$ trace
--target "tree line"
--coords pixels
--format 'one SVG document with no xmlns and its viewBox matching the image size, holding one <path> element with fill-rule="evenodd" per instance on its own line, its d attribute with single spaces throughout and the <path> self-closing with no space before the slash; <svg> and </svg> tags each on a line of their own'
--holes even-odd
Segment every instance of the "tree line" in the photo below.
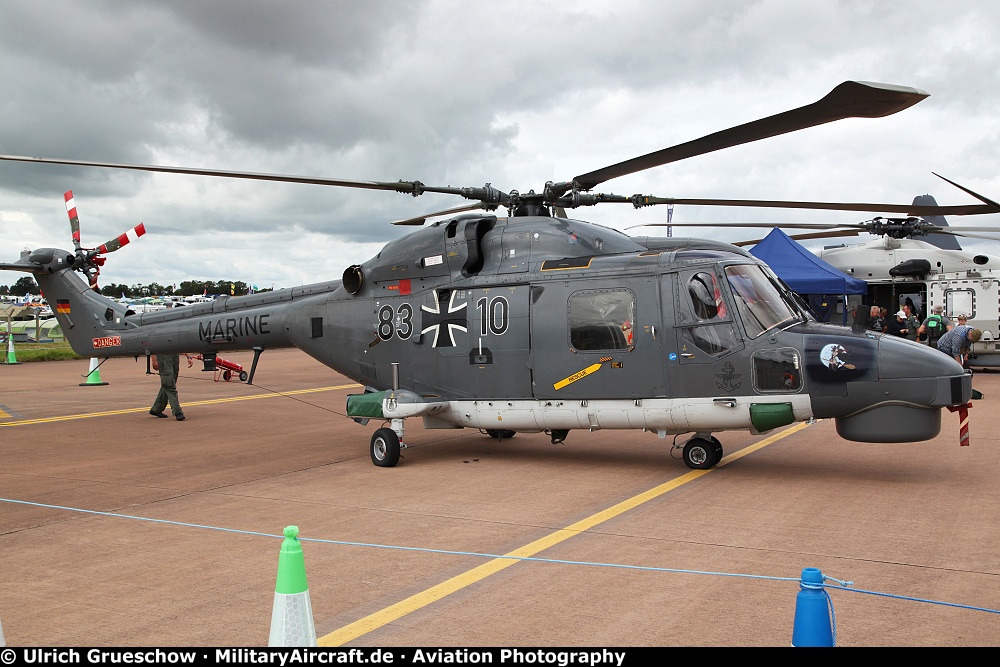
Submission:
<svg viewBox="0 0 1000 667">
<path fill-rule="evenodd" d="M 100 291 L 103 295 L 113 298 L 130 298 L 207 295 L 244 295 L 253 292 L 272 291 L 268 289 L 260 289 L 240 281 L 225 280 L 221 281 L 204 281 L 192 280 L 173 285 L 161 285 L 155 282 L 144 285 L 140 284 L 130 285 L 110 283 L 101 287 Z M 23 296 L 30 294 L 37 295 L 42 292 L 33 277 L 27 276 L 19 279 L 12 285 L 0 285 L 0 295 Z"/>
</svg>

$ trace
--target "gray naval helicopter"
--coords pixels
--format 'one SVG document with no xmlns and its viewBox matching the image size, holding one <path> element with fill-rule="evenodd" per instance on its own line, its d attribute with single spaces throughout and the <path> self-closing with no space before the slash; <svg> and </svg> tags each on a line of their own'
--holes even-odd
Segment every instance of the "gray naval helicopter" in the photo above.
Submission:
<svg viewBox="0 0 1000 667">
<path fill-rule="evenodd" d="M 421 417 L 426 428 L 476 428 L 497 439 L 543 430 L 557 444 L 573 429 L 640 429 L 672 440 L 688 468 L 707 469 L 720 462 L 724 450 L 713 432 L 748 429 L 757 434 L 799 421 L 833 418 L 841 438 L 874 443 L 924 441 L 940 434 L 942 408 L 965 411 L 972 395 L 971 377 L 949 356 L 910 341 L 818 322 L 766 265 L 735 245 L 697 239 L 630 237 L 613 229 L 561 216 L 567 209 L 600 203 L 728 205 L 963 215 L 997 212 L 995 202 L 951 207 L 904 205 L 660 198 L 590 192 L 607 180 L 690 157 L 848 117 L 881 117 L 906 109 L 928 94 L 901 86 L 848 81 L 814 103 L 545 186 L 541 193 L 427 186 L 417 181 L 369 182 L 201 169 L 9 156 L 0 159 L 378 189 L 418 195 L 424 192 L 453 193 L 477 202 L 441 213 L 450 215 L 386 245 L 376 257 L 345 269 L 342 279 L 155 312 L 135 313 L 92 289 L 106 254 L 124 245 L 126 235 L 94 250 L 80 247 L 78 218 L 70 211 L 75 251 L 39 248 L 0 268 L 31 273 L 40 285 L 74 350 L 83 357 L 147 356 L 173 352 L 201 353 L 207 370 L 213 370 L 217 353 L 239 349 L 254 350 L 249 384 L 265 349 L 294 346 L 366 388 L 347 399 L 347 415 L 360 423 L 384 419 L 370 441 L 373 464 L 387 468 L 399 462 L 406 418 Z M 508 209 L 508 218 L 491 214 L 499 205 Z M 423 225 L 424 217 L 400 222 Z"/>
</svg>

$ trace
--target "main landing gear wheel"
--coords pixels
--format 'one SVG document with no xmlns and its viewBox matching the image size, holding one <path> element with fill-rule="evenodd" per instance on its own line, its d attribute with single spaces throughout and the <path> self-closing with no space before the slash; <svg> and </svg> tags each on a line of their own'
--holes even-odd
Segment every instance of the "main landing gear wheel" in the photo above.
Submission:
<svg viewBox="0 0 1000 667">
<path fill-rule="evenodd" d="M 398 463 L 400 456 L 400 444 L 398 435 L 391 428 L 379 428 L 372 436 L 370 449 L 371 459 L 376 466 L 383 467 L 393 467 Z"/>
<path fill-rule="evenodd" d="M 485 433 L 492 438 L 498 440 L 510 439 L 516 435 L 516 431 L 503 429 L 485 429 Z"/>
<path fill-rule="evenodd" d="M 715 451 L 715 457 L 712 466 L 716 466 L 720 462 L 724 455 L 724 451 L 720 441 L 714 436 L 710 438 Z"/>
<path fill-rule="evenodd" d="M 684 445 L 683 452 L 683 459 L 685 463 L 689 468 L 698 470 L 711 468 L 717 464 L 721 459 L 723 455 L 723 450 L 721 444 L 714 436 L 711 440 L 700 438 L 693 438 Z"/>
</svg>

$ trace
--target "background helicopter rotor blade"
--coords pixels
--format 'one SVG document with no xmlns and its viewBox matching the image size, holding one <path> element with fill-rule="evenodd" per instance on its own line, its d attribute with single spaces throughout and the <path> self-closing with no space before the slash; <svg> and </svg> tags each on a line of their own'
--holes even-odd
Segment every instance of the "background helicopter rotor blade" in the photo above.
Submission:
<svg viewBox="0 0 1000 667">
<path fill-rule="evenodd" d="M 949 226 L 945 228 L 943 227 L 927 230 L 931 233 L 949 233 L 953 232 L 970 233 L 980 233 L 984 232 L 991 233 L 1000 233 L 1000 227 L 980 227 L 958 226 Z M 992 237 L 983 237 L 987 239 Z"/>
<path fill-rule="evenodd" d="M 977 193 L 935 172 L 931 173 L 939 178 L 969 194 L 979 200 L 994 207 L 998 210 L 1000 210 L 1000 204 Z"/>
<path fill-rule="evenodd" d="M 787 223 L 747 222 L 711 223 L 707 222 L 697 223 L 672 223 L 646 223 L 626 227 L 625 230 L 641 227 L 704 227 L 723 228 L 730 227 L 737 228 L 750 227 L 773 228 L 789 228 L 835 230 L 841 229 L 845 227 L 856 227 L 863 230 L 864 225 L 860 223 Z"/>
<path fill-rule="evenodd" d="M 573 181 L 581 189 L 587 191 L 610 179 L 688 158 L 850 117 L 883 117 L 905 109 L 928 97 L 928 93 L 918 89 L 881 83 L 847 81 L 837 86 L 823 98 L 811 104 L 721 131 L 681 144 L 628 160 L 577 176 Z"/>
<path fill-rule="evenodd" d="M 773 200 L 750 200 L 667 198 L 647 196 L 638 196 L 624 201 L 640 207 L 649 205 L 672 204 L 768 208 L 831 210 L 866 212 L 901 213 L 912 215 L 980 215 L 1000 212 L 1000 205 L 984 199 L 988 203 L 968 205 L 934 206 L 925 206 L 906 204 L 785 201 Z"/>
<path fill-rule="evenodd" d="M 925 222 L 918 218 L 910 218 L 890 219 L 878 218 L 860 223 L 797 223 L 793 222 L 775 223 L 757 222 L 701 223 L 645 223 L 624 228 L 628 230 L 643 227 L 708 227 L 716 229 L 735 228 L 766 228 L 827 230 L 809 233 L 790 235 L 793 240 L 815 239 L 846 236 L 857 236 L 863 232 L 875 235 L 888 235 L 898 238 L 912 238 L 935 234 L 998 241 L 1000 238 L 984 235 L 991 233 L 1000 234 L 1000 227 L 944 227 Z M 761 239 L 747 241 L 742 241 L 732 244 L 739 246 L 757 244 Z"/>
<path fill-rule="evenodd" d="M 821 238 L 826 238 L 850 236 L 858 236 L 859 232 L 854 230 L 842 230 L 838 231 L 823 232 L 789 235 L 789 238 L 796 240 L 805 240 Z M 739 241 L 731 244 L 739 247 L 758 244 L 764 239 L 755 239 L 757 240 Z"/>
<path fill-rule="evenodd" d="M 967 232 L 954 231 L 950 229 L 936 229 L 932 230 L 927 230 L 927 234 L 945 235 L 950 236 L 964 238 L 971 238 L 994 241 L 1000 241 L 1000 238 L 993 236 L 987 236 L 982 234 Z M 1000 233 L 1000 230 L 990 229 L 980 230 L 983 231 Z"/>
</svg>

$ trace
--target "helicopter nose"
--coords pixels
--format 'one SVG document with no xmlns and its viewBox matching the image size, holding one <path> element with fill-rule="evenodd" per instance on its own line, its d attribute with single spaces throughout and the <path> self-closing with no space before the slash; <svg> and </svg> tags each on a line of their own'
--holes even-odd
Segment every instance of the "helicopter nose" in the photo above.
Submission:
<svg viewBox="0 0 1000 667">
<path fill-rule="evenodd" d="M 936 393 L 943 391 L 950 396 L 953 379 L 959 379 L 966 374 L 962 366 L 949 355 L 939 350 L 935 347 L 896 337 L 882 336 L 878 349 L 878 377 L 880 382 L 884 381 L 894 383 L 898 382 L 902 386 L 908 386 L 911 380 L 917 385 L 929 388 L 934 387 Z M 940 406 L 963 403 L 971 397 L 971 382 L 970 390 L 964 400 L 959 396 L 953 401 L 933 403 Z M 939 387 L 935 380 L 945 380 Z"/>
<path fill-rule="evenodd" d="M 879 342 L 877 356 L 877 381 L 852 385 L 849 392 L 852 415 L 835 419 L 838 432 L 845 439 L 864 442 L 914 442 L 934 438 L 941 430 L 941 407 L 966 404 L 972 397 L 972 379 L 954 359 L 939 350 L 905 339 L 882 336 Z"/>
</svg>

